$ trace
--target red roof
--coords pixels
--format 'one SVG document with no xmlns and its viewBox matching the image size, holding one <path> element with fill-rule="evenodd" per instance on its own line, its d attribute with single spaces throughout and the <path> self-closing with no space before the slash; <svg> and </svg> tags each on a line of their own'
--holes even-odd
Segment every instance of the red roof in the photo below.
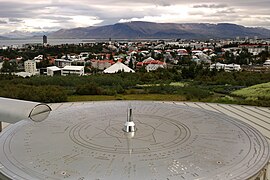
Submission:
<svg viewBox="0 0 270 180">
<path fill-rule="evenodd" d="M 162 64 L 160 65 L 164 64 L 164 62 L 157 60 L 153 60 L 144 62 L 139 62 L 135 65 L 140 66 L 151 64 Z"/>
<path fill-rule="evenodd" d="M 92 60 L 92 62 L 103 63 L 110 63 L 111 65 L 116 63 L 112 60 Z"/>
<path fill-rule="evenodd" d="M 143 62 L 139 62 L 135 65 L 139 66 L 143 66 Z"/>
</svg>

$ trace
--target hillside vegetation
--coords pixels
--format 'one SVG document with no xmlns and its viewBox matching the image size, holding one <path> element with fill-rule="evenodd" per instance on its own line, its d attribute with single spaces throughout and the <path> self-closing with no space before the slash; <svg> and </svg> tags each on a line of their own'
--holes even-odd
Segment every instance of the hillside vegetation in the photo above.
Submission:
<svg viewBox="0 0 270 180">
<path fill-rule="evenodd" d="M 232 95 L 235 95 L 246 99 L 255 100 L 266 100 L 270 101 L 270 82 L 266 83 L 260 84 L 245 88 L 232 92 Z"/>
<path fill-rule="evenodd" d="M 87 76 L 57 76 L 53 77 L 43 76 L 37 76 L 29 78 L 22 78 L 10 75 L 0 74 L 0 96 L 5 97 L 49 103 L 71 101 L 104 100 L 151 100 L 174 101 L 197 101 L 206 102 L 227 103 L 244 104 L 264 106 L 270 106 L 269 90 L 270 88 L 270 73 L 242 72 L 233 72 L 229 73 L 223 72 L 213 72 L 203 69 L 199 69 L 192 71 L 180 71 L 176 69 L 161 69 L 154 72 L 121 73 L 113 74 L 99 74 Z M 256 84 L 266 83 L 261 85 Z M 240 91 L 236 90 L 243 89 Z"/>
</svg>

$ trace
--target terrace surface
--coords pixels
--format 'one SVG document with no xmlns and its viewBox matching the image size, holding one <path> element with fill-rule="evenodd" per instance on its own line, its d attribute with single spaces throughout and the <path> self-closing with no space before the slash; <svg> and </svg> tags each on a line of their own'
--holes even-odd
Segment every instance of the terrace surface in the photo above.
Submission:
<svg viewBox="0 0 270 180">
<path fill-rule="evenodd" d="M 180 105 L 188 107 L 200 108 L 197 110 L 200 111 L 199 109 L 213 111 L 221 114 L 230 116 L 248 124 L 254 127 L 265 136 L 268 141 L 270 142 L 270 109 L 265 107 L 260 107 L 248 106 L 238 105 L 218 104 L 208 103 L 188 102 L 163 102 L 162 104 Z M 54 112 L 54 110 L 59 110 L 61 110 L 60 111 L 71 108 L 75 108 L 81 109 L 78 107 L 82 107 L 90 103 L 91 105 L 91 102 L 76 102 L 72 103 L 65 103 L 49 104 Z M 183 117 L 190 118 L 187 114 Z M 119 103 L 124 101 L 114 101 L 114 102 L 117 102 Z M 217 113 L 216 115 L 217 119 L 219 116 Z M 269 169 L 267 177 L 269 178 Z M 113 102 L 113 101 L 110 101 L 108 102 Z M 195 111 L 193 112 L 196 112 L 196 108 Z M 92 103 L 95 104 L 95 102 Z M 96 103 L 99 104 L 101 103 Z"/>
</svg>

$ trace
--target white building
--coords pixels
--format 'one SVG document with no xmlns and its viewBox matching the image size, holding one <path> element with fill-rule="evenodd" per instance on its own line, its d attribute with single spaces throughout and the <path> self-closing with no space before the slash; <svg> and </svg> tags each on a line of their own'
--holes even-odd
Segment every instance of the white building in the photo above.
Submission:
<svg viewBox="0 0 270 180">
<path fill-rule="evenodd" d="M 165 68 L 163 64 L 148 64 L 145 68 L 147 72 L 152 71 L 154 71 L 158 69 L 159 68 Z"/>
<path fill-rule="evenodd" d="M 241 69 L 240 65 L 236 64 L 227 64 L 226 66 L 225 64 L 225 69 L 223 69 L 227 72 L 236 71 L 240 71 Z"/>
<path fill-rule="evenodd" d="M 270 66 L 270 59 L 268 60 L 266 60 L 263 64 L 263 66 Z"/>
<path fill-rule="evenodd" d="M 130 72 L 134 73 L 135 71 L 122 63 L 118 61 L 118 62 L 108 68 L 103 71 L 105 73 L 116 73 L 120 71 L 126 72 Z"/>
<path fill-rule="evenodd" d="M 84 66 L 64 66 L 66 67 L 62 68 L 62 74 L 63 76 L 73 74 L 82 76 L 83 74 L 84 76 Z"/>
<path fill-rule="evenodd" d="M 32 77 L 30 76 L 34 75 L 28 72 L 19 72 L 14 74 L 17 76 L 19 76 L 24 78 L 28 77 Z"/>
<path fill-rule="evenodd" d="M 43 60 L 43 55 L 39 55 L 34 58 L 34 60 L 37 62 L 41 62 L 39 61 Z"/>
<path fill-rule="evenodd" d="M 50 66 L 52 67 L 47 67 L 47 75 L 50 76 L 58 75 L 62 75 L 62 70 L 56 66 Z"/>
<path fill-rule="evenodd" d="M 38 72 L 36 66 L 36 61 L 34 60 L 28 60 L 24 62 L 24 66 L 25 72 L 27 72 L 33 75 L 37 74 Z"/>
<path fill-rule="evenodd" d="M 89 57 L 89 53 L 87 52 L 81 52 L 79 56 L 80 61 L 81 60 L 84 60 Z"/>
<path fill-rule="evenodd" d="M 240 65 L 236 64 L 229 64 L 215 63 L 217 64 L 213 64 L 210 66 L 210 70 L 216 69 L 217 70 L 223 70 L 227 72 L 236 71 L 240 71 L 241 69 Z"/>
<path fill-rule="evenodd" d="M 3 63 L 4 62 L 0 62 L 0 71 L 2 69 Z"/>
</svg>

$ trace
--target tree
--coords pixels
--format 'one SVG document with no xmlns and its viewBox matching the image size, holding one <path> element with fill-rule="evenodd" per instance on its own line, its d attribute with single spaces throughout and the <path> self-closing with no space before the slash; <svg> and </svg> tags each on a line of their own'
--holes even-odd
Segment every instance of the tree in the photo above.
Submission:
<svg viewBox="0 0 270 180">
<path fill-rule="evenodd" d="M 131 57 L 129 61 L 128 67 L 132 69 L 134 69 L 133 58 Z"/>
<path fill-rule="evenodd" d="M 112 54 L 113 53 L 110 53 L 109 60 L 114 60 L 114 58 Z"/>
<path fill-rule="evenodd" d="M 239 55 L 240 57 L 239 56 L 240 64 L 239 62 L 240 65 L 245 64 L 249 64 L 251 61 L 251 57 L 252 59 L 251 53 L 248 52 L 248 49 L 244 48 L 243 48 Z"/>
<path fill-rule="evenodd" d="M 235 57 L 233 53 L 229 51 L 226 51 L 224 55 L 225 61 L 225 63 L 229 63 L 227 64 L 231 63 L 235 63 Z"/>
<path fill-rule="evenodd" d="M 3 63 L 1 71 L 4 72 L 8 72 L 10 75 L 12 72 L 16 72 L 18 67 L 17 63 L 14 61 L 4 61 L 4 63 Z"/>
</svg>

